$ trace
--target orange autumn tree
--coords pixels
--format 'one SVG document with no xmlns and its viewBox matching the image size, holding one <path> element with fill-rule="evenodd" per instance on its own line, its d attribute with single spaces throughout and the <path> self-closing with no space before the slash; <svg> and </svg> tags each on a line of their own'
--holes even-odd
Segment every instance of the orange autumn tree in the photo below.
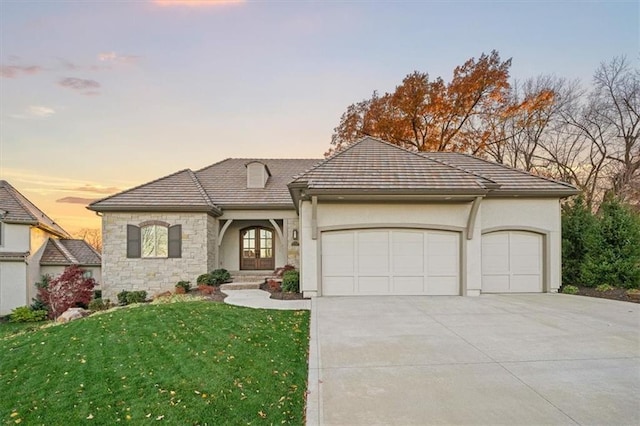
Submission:
<svg viewBox="0 0 640 426">
<path fill-rule="evenodd" d="M 477 154 L 483 152 L 489 144 L 496 143 L 505 137 L 502 128 L 496 122 L 503 122 L 521 111 L 521 107 L 530 108 L 531 98 L 526 105 L 513 104 L 508 80 L 511 59 L 503 61 L 495 50 L 488 54 L 482 54 L 478 59 L 472 58 L 454 69 L 452 80 L 448 84 L 441 78 L 430 81 L 428 74 L 416 71 L 406 76 L 394 92 L 381 95 L 374 91 L 371 98 L 351 105 L 347 108 L 333 134 L 329 153 L 342 149 L 363 136 L 373 136 L 407 148 L 422 151 L 453 151 Z"/>
</svg>

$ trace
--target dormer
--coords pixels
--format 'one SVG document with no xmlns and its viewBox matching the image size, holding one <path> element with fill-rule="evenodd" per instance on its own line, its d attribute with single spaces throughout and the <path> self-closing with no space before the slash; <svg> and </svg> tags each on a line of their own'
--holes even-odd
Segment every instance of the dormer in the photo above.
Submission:
<svg viewBox="0 0 640 426">
<path fill-rule="evenodd" d="M 266 165 L 258 161 L 253 161 L 246 164 L 247 172 L 247 188 L 264 188 L 271 173 Z"/>
</svg>

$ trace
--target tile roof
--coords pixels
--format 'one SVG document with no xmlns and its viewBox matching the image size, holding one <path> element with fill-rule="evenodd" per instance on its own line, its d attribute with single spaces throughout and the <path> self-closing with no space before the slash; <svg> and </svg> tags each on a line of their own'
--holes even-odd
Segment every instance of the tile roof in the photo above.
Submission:
<svg viewBox="0 0 640 426">
<path fill-rule="evenodd" d="M 46 245 L 40 261 L 40 265 L 70 265 L 75 264 L 89 266 L 101 266 L 101 257 L 88 243 L 83 240 L 75 239 L 63 239 L 59 240 L 53 239 L 49 239 Z"/>
<path fill-rule="evenodd" d="M 420 154 L 427 158 L 439 161 L 446 164 L 478 174 L 499 184 L 499 188 L 494 191 L 495 195 L 502 194 L 521 193 L 529 191 L 534 192 L 540 191 L 565 192 L 569 195 L 577 192 L 575 188 L 569 184 L 538 176 L 494 162 L 489 161 L 463 153 L 443 152 L 425 152 Z"/>
<path fill-rule="evenodd" d="M 89 205 L 89 210 L 104 211 L 108 210 L 115 211 L 123 209 L 128 210 L 170 210 L 217 211 L 218 207 L 214 204 L 202 187 L 192 170 L 186 169 L 172 174 L 94 202 Z"/>
<path fill-rule="evenodd" d="M 271 206 L 293 207 L 293 203 L 287 187 L 294 175 L 301 173 L 321 161 L 320 159 L 228 159 L 194 172 L 211 199 L 219 206 L 223 208 L 236 206 L 241 207 L 247 207 L 264 205 Z M 253 162 L 259 162 L 267 166 L 270 175 L 264 188 L 247 188 L 247 174 L 246 165 Z"/>
<path fill-rule="evenodd" d="M 89 209 L 99 211 L 164 210 L 182 210 L 219 212 L 221 208 L 242 207 L 240 208 L 271 207 L 293 208 L 293 204 L 286 185 L 295 174 L 302 172 L 320 161 L 319 159 L 227 159 L 194 172 L 187 169 L 97 201 L 89 205 Z M 253 162 L 259 162 L 266 165 L 270 175 L 264 188 L 247 188 L 246 165 Z"/>
<path fill-rule="evenodd" d="M 425 157 L 419 154 L 371 137 L 366 137 L 298 176 L 292 181 L 292 185 L 305 183 L 309 190 L 351 190 L 355 192 L 380 191 L 390 190 L 396 192 L 406 191 L 475 193 L 479 192 L 484 193 L 489 188 L 494 187 L 495 183 L 488 179 Z"/>
<path fill-rule="evenodd" d="M 13 223 L 34 225 L 42 228 L 60 237 L 69 237 L 69 234 L 52 219 L 30 201 L 5 180 L 0 180 L 0 209 L 7 212 L 3 220 L 5 223 Z"/>
</svg>

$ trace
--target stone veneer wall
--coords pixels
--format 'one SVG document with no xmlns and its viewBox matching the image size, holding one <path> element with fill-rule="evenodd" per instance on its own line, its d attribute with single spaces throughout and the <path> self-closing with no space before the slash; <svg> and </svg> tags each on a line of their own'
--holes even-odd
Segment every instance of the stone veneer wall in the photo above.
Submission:
<svg viewBox="0 0 640 426">
<path fill-rule="evenodd" d="M 210 272 L 218 268 L 219 263 L 218 258 L 219 258 L 218 247 L 219 225 L 219 221 L 215 218 L 207 215 L 207 272 Z M 196 285 L 195 281 L 191 284 Z"/>
<path fill-rule="evenodd" d="M 207 272 L 209 264 L 208 245 L 210 216 L 204 213 L 117 213 L 105 212 L 103 218 L 103 247 L 102 256 L 103 262 L 102 279 L 103 297 L 116 301 L 116 294 L 123 290 L 146 290 L 149 296 L 165 291 L 174 291 L 175 284 L 181 280 L 189 280 L 194 286 L 198 275 Z M 173 225 L 182 224 L 182 258 L 137 258 L 131 259 L 126 257 L 127 224 L 137 225 L 147 220 L 159 220 Z"/>
<path fill-rule="evenodd" d="M 300 265 L 300 238 L 299 219 L 285 219 L 286 222 L 285 231 L 287 234 L 287 238 L 286 238 L 288 246 L 287 249 L 287 263 L 294 266 L 299 269 Z M 294 229 L 298 231 L 298 240 L 296 241 L 293 240 L 293 231 Z"/>
</svg>

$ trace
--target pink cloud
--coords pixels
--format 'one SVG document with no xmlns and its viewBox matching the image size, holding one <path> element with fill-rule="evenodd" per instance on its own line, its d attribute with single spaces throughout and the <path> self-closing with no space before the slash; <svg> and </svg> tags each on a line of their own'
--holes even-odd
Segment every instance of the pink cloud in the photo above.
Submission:
<svg viewBox="0 0 640 426">
<path fill-rule="evenodd" d="M 140 57 L 135 55 L 121 55 L 114 52 L 105 52 L 98 55 L 98 60 L 102 62 L 110 62 L 129 63 L 133 63 L 138 61 Z"/>
<path fill-rule="evenodd" d="M 204 7 L 219 6 L 229 4 L 237 4 L 244 3 L 246 0 L 150 0 L 153 4 L 161 6 L 169 6 L 200 7 Z"/>
<path fill-rule="evenodd" d="M 68 77 L 59 81 L 58 84 L 62 87 L 78 91 L 81 91 L 83 95 L 92 96 L 101 94 L 96 89 L 101 87 L 100 83 L 94 80 L 76 78 L 74 77 Z"/>
<path fill-rule="evenodd" d="M 14 78 L 18 77 L 22 75 L 31 75 L 36 74 L 42 71 L 44 69 L 41 67 L 36 65 L 28 66 L 23 66 L 11 65 L 9 66 L 0 66 L 0 76 L 4 78 Z"/>
</svg>

